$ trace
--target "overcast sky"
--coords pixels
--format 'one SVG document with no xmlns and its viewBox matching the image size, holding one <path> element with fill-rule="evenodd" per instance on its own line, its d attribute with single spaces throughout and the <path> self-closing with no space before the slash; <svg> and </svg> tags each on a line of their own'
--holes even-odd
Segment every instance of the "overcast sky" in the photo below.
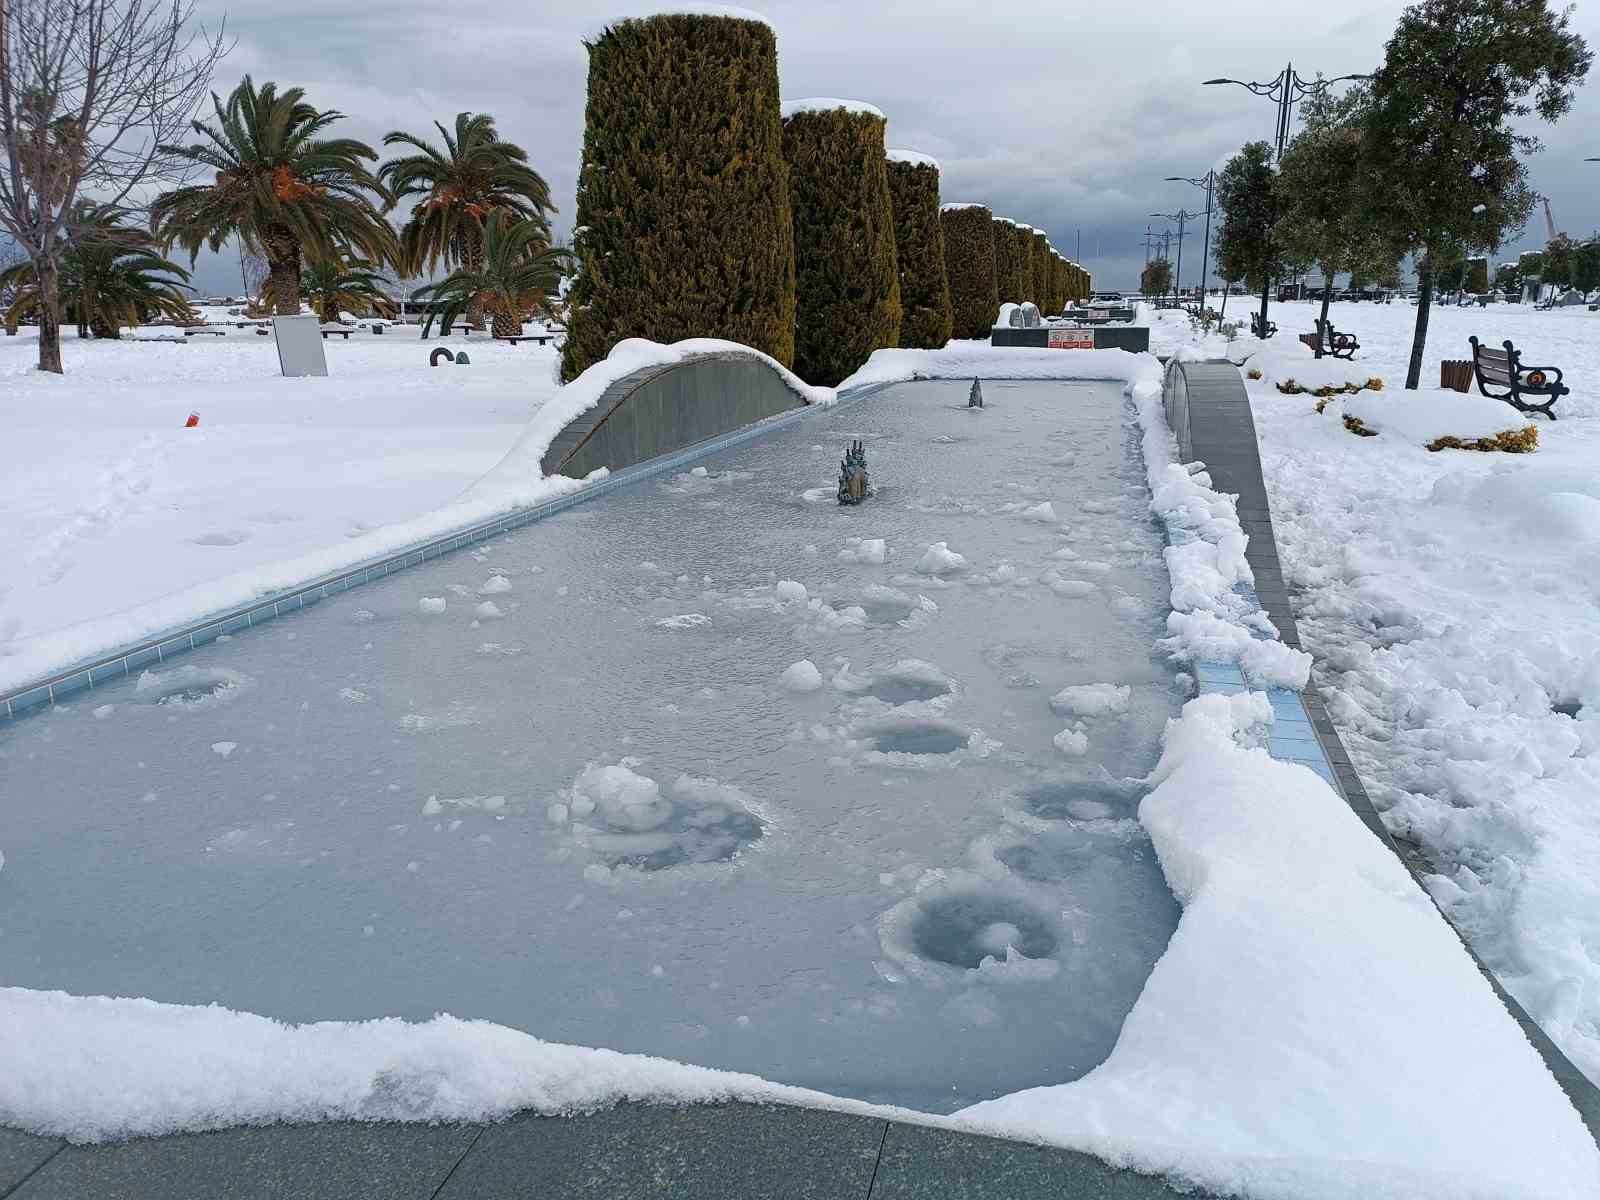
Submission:
<svg viewBox="0 0 1600 1200">
<path fill-rule="evenodd" d="M 1273 105 L 1238 88 L 1200 86 L 1213 76 L 1268 80 L 1290 60 L 1307 77 L 1375 69 L 1402 5 L 1392 0 L 1239 0 L 1226 4 L 977 4 L 963 0 L 747 0 L 776 27 L 783 97 L 828 96 L 870 101 L 888 114 L 888 144 L 932 154 L 940 160 L 945 201 L 976 201 L 1045 230 L 1057 248 L 1090 268 L 1099 287 L 1132 287 L 1144 260 L 1147 223 L 1159 231 L 1170 224 L 1149 214 L 1203 210 L 1203 192 L 1162 177 L 1202 175 L 1248 140 L 1271 136 Z M 462 109 L 494 113 L 503 136 L 523 145 L 557 198 L 559 234 L 571 230 L 588 67 L 582 39 L 608 17 L 659 10 L 649 1 L 461 5 L 405 0 L 330 5 L 324 0 L 275 0 L 268 4 L 200 0 L 200 13 L 212 24 L 225 12 L 237 45 L 214 81 L 224 93 L 244 74 L 304 87 L 311 102 L 349 115 L 340 132 L 377 144 L 391 128 L 427 133 Z M 1529 164 L 1533 186 L 1550 196 L 1558 228 L 1577 236 L 1600 227 L 1600 164 L 1581 161 L 1600 154 L 1600 81 L 1597 76 L 1561 125 L 1541 130 L 1546 149 Z M 204 291 L 239 291 L 237 262 L 203 259 L 196 283 Z M 1583 0 L 1573 21 L 1592 46 L 1600 49 L 1600 0 Z M 1540 213 L 1500 258 L 1545 242 Z M 1197 272 L 1203 227 L 1185 244 L 1184 279 Z"/>
</svg>

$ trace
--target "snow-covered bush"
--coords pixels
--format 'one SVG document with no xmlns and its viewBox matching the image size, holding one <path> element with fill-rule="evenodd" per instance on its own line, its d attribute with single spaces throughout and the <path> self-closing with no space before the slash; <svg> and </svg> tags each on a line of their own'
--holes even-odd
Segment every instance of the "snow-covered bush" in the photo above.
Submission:
<svg viewBox="0 0 1600 1200">
<path fill-rule="evenodd" d="M 1538 429 L 1531 424 L 1519 424 L 1520 416 L 1501 401 L 1480 395 L 1459 393 L 1445 389 L 1424 390 L 1393 394 L 1362 391 L 1358 395 L 1328 402 L 1319 409 L 1333 408 L 1347 430 L 1360 436 L 1386 435 L 1429 450 L 1459 449 L 1529 454 L 1538 448 Z"/>
<path fill-rule="evenodd" d="M 950 339 L 953 324 L 951 290 L 947 277 L 939 203 L 939 167 L 933 159 L 891 150 L 887 166 L 893 214 L 902 312 L 899 346 L 914 349 L 938 349 Z"/>
<path fill-rule="evenodd" d="M 946 275 L 950 289 L 952 308 L 952 336 L 961 339 L 987 338 L 995 320 L 999 302 L 995 279 L 994 223 L 989 208 L 976 204 L 953 204 L 942 207 L 941 218 Z"/>
<path fill-rule="evenodd" d="M 775 35 L 766 23 L 727 16 L 678 13 L 618 21 L 591 41 L 583 158 L 578 182 L 574 245 L 578 264 L 562 361 L 562 377 L 570 381 L 626 337 L 667 344 L 701 336 L 728 340 L 756 348 L 788 367 L 794 360 L 795 266 L 790 198 L 785 185 Z"/>
<path fill-rule="evenodd" d="M 782 137 L 794 220 L 797 291 L 794 370 L 809 383 L 832 387 L 864 364 L 874 350 L 898 345 L 902 315 L 893 219 L 884 142 L 885 119 L 880 111 L 859 103 L 829 100 L 786 103 Z"/>
</svg>

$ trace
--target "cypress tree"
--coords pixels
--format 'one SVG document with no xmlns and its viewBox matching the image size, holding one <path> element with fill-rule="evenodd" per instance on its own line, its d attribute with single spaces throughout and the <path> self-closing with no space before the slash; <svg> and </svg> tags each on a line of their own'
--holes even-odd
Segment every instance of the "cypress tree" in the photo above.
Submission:
<svg viewBox="0 0 1600 1200">
<path fill-rule="evenodd" d="M 1035 280 L 1033 262 L 1034 252 L 1033 227 L 1020 223 L 1015 226 L 1013 233 L 1017 246 L 1019 281 L 1018 302 L 1029 301 L 1038 303 L 1034 291 Z"/>
<path fill-rule="evenodd" d="M 884 145 L 885 116 L 871 106 L 828 100 L 792 102 L 784 105 L 783 144 L 789 171 L 797 274 L 795 372 L 810 383 L 832 387 L 861 366 L 875 349 L 898 345 L 902 315 L 893 218 Z"/>
<path fill-rule="evenodd" d="M 1058 313 L 1065 308 L 1068 298 L 1067 267 L 1066 261 L 1058 255 L 1052 257 L 1052 313 Z"/>
<path fill-rule="evenodd" d="M 1051 311 L 1050 288 L 1049 289 L 1050 271 L 1049 266 L 1051 251 L 1047 236 L 1042 232 L 1035 230 L 1032 235 L 1032 256 L 1033 294 L 1032 298 L 1042 311 Z"/>
<path fill-rule="evenodd" d="M 994 219 L 994 254 L 996 286 L 1001 303 L 1020 303 L 1024 298 L 1024 267 L 1022 259 L 1020 231 L 1014 221 L 1003 217 Z"/>
<path fill-rule="evenodd" d="M 961 339 L 987 338 L 998 314 L 998 299 L 995 276 L 995 236 L 997 225 L 986 206 L 975 204 L 949 204 L 942 208 L 941 215 L 946 271 L 952 302 L 952 336 Z"/>
<path fill-rule="evenodd" d="M 904 151 L 889 151 L 887 167 L 894 216 L 902 316 L 900 346 L 908 348 L 934 349 L 943 346 L 950 338 L 953 324 L 951 292 L 947 276 L 939 199 L 939 167 L 934 159 Z"/>
<path fill-rule="evenodd" d="M 625 338 L 640 337 L 667 343 L 690 337 L 717 337 L 749 345 L 788 365 L 794 360 L 796 285 L 790 201 L 782 147 L 775 36 L 763 22 L 720 16 L 679 14 L 618 21 L 587 46 L 590 63 L 582 164 L 578 184 L 574 248 L 578 266 L 570 295 L 571 313 L 562 362 L 563 377 L 570 380 Z"/>
</svg>

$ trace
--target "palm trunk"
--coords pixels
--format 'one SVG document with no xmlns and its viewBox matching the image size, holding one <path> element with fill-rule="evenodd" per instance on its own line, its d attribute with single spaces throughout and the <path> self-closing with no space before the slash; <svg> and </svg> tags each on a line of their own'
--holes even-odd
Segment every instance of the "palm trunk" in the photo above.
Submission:
<svg viewBox="0 0 1600 1200">
<path fill-rule="evenodd" d="M 493 313 L 492 326 L 492 336 L 496 338 L 515 337 L 521 335 L 522 325 L 520 317 L 517 313 L 497 307 Z"/>
<path fill-rule="evenodd" d="M 1417 315 L 1405 389 L 1418 390 L 1429 319 L 1433 274 L 1430 261 L 1425 256 L 1418 268 L 1419 295 Z"/>
<path fill-rule="evenodd" d="M 1317 359 L 1323 358 L 1323 333 L 1326 329 L 1331 298 L 1332 274 L 1325 269 L 1324 276 L 1325 285 L 1322 299 L 1320 323 L 1317 328 L 1318 336 L 1314 353 Z"/>
<path fill-rule="evenodd" d="M 275 314 L 284 316 L 297 315 L 301 309 L 299 288 L 301 265 L 301 255 L 298 243 L 290 239 L 267 242 L 267 250 Z"/>
<path fill-rule="evenodd" d="M 64 375 L 61 353 L 61 317 L 59 297 L 59 264 L 47 253 L 37 264 L 36 274 L 39 291 L 39 352 L 38 369 Z"/>
<path fill-rule="evenodd" d="M 463 258 L 466 266 L 473 274 L 481 274 L 484 254 L 482 230 L 470 229 L 466 233 L 464 239 L 465 244 Z M 484 326 L 484 304 L 482 298 L 475 295 L 468 303 L 465 314 L 465 323 L 474 330 L 481 330 Z M 495 319 L 498 323 L 499 317 L 497 313 Z"/>
</svg>

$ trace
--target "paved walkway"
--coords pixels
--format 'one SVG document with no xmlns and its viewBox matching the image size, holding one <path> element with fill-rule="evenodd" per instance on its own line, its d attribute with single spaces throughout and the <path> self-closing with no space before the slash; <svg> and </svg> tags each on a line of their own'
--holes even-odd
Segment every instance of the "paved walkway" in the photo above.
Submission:
<svg viewBox="0 0 1600 1200">
<path fill-rule="evenodd" d="M 575 1119 L 520 1116 L 495 1125 L 442 1126 L 344 1123 L 246 1128 L 80 1148 L 0 1129 L 0 1198 L 7 1200 L 277 1200 L 622 1200 L 626 1198 L 717 1200 L 896 1200 L 913 1197 L 956 1197 L 967 1200 L 1146 1200 L 1180 1196 L 1159 1180 L 1113 1169 L 1088 1155 L 866 1117 L 787 1107 L 731 1104 L 682 1108 L 626 1106 Z"/>
</svg>

